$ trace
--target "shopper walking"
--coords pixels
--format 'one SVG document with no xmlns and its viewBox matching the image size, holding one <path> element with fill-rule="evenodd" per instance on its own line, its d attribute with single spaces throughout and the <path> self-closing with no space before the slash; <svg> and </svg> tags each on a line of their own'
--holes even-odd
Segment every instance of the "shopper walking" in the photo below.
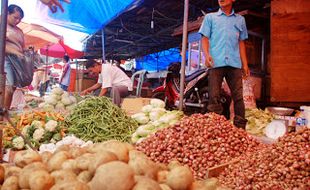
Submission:
<svg viewBox="0 0 310 190">
<path fill-rule="evenodd" d="M 245 128 L 247 120 L 245 118 L 245 109 L 243 100 L 242 77 L 246 77 L 249 76 L 249 70 L 246 56 L 245 41 L 248 37 L 246 25 L 244 17 L 234 12 L 233 7 L 234 0 L 218 0 L 220 8 L 217 12 L 208 14 L 206 15 L 200 28 L 199 33 L 203 35 L 202 40 L 202 46 L 206 60 L 205 64 L 209 68 L 208 72 L 209 76 L 208 80 L 209 96 L 209 100 L 208 111 L 222 114 L 223 110 L 220 100 L 220 91 L 224 76 L 231 91 L 232 97 L 234 103 L 234 108 L 235 114 L 234 121 L 234 125 L 241 128 Z"/>
</svg>

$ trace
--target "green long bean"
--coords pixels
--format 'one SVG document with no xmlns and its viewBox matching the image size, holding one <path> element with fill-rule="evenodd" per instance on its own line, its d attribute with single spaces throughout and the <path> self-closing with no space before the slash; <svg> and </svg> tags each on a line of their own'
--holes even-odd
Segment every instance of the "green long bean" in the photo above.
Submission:
<svg viewBox="0 0 310 190">
<path fill-rule="evenodd" d="M 131 134 L 135 131 L 138 126 L 137 122 L 127 116 L 125 112 L 118 107 L 112 103 L 110 99 L 106 97 L 89 97 L 78 104 L 73 111 L 71 115 L 67 117 L 65 122 L 69 132 L 75 135 L 85 141 L 90 140 L 94 142 L 100 142 L 108 140 L 114 139 L 126 142 L 130 141 Z"/>
</svg>

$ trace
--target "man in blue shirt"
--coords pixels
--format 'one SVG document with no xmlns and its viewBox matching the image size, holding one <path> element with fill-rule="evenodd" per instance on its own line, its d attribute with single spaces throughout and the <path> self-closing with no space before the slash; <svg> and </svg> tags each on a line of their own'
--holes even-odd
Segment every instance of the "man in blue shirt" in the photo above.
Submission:
<svg viewBox="0 0 310 190">
<path fill-rule="evenodd" d="M 248 38 L 248 35 L 244 17 L 235 13 L 232 7 L 235 0 L 218 0 L 220 8 L 218 12 L 212 13 L 206 15 L 200 28 L 199 33 L 203 35 L 202 40 L 202 45 L 206 60 L 206 66 L 211 69 L 208 70 L 209 75 L 208 79 L 209 99 L 208 111 L 222 114 L 223 110 L 220 101 L 220 92 L 224 76 L 229 86 L 234 104 L 234 110 L 235 112 L 234 123 L 236 127 L 245 128 L 247 120 L 245 118 L 245 108 L 243 100 L 242 77 L 246 77 L 250 74 L 247 62 L 245 45 L 244 40 Z"/>
</svg>

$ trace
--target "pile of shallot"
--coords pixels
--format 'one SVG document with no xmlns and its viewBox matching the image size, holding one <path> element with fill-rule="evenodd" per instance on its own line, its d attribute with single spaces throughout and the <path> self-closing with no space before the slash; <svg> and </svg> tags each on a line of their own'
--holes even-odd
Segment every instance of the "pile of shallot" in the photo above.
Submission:
<svg viewBox="0 0 310 190">
<path fill-rule="evenodd" d="M 306 129 L 298 132 L 289 134 L 279 139 L 279 141 L 271 146 L 266 147 L 259 151 L 253 153 L 243 160 L 235 164 L 229 166 L 219 177 L 221 183 L 233 189 L 274 189 L 281 190 L 283 189 L 310 190 L 310 129 Z"/>
<path fill-rule="evenodd" d="M 243 130 L 235 127 L 222 116 L 212 113 L 208 114 L 194 114 L 182 119 L 179 124 L 163 129 L 136 145 L 137 149 L 143 152 L 154 161 L 164 163 L 168 163 L 173 160 L 177 160 L 182 164 L 187 165 L 191 168 L 196 179 L 204 179 L 208 168 L 222 164 L 231 161 L 235 158 L 246 152 L 253 151 L 257 148 L 259 144 L 255 139 L 251 137 Z"/>
</svg>

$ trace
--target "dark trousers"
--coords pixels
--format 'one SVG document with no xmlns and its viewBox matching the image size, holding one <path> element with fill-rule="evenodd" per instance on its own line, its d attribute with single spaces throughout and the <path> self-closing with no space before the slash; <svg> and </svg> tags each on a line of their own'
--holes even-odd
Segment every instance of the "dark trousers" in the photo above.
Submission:
<svg viewBox="0 0 310 190">
<path fill-rule="evenodd" d="M 113 103 L 119 106 L 120 107 L 122 101 L 122 97 L 123 98 L 129 95 L 128 87 L 126 86 L 113 86 L 111 90 L 111 96 Z"/>
<path fill-rule="evenodd" d="M 241 128 L 245 128 L 247 120 L 245 118 L 245 107 L 243 99 L 242 75 L 242 70 L 237 68 L 229 67 L 221 67 L 219 68 L 213 68 L 208 70 L 208 81 L 209 99 L 209 103 L 207 108 L 209 112 L 214 112 L 219 114 L 223 114 L 223 109 L 222 105 L 220 101 L 220 94 L 224 76 L 231 91 L 232 98 L 234 102 L 234 110 L 235 114 L 234 121 L 234 125 Z"/>
</svg>

